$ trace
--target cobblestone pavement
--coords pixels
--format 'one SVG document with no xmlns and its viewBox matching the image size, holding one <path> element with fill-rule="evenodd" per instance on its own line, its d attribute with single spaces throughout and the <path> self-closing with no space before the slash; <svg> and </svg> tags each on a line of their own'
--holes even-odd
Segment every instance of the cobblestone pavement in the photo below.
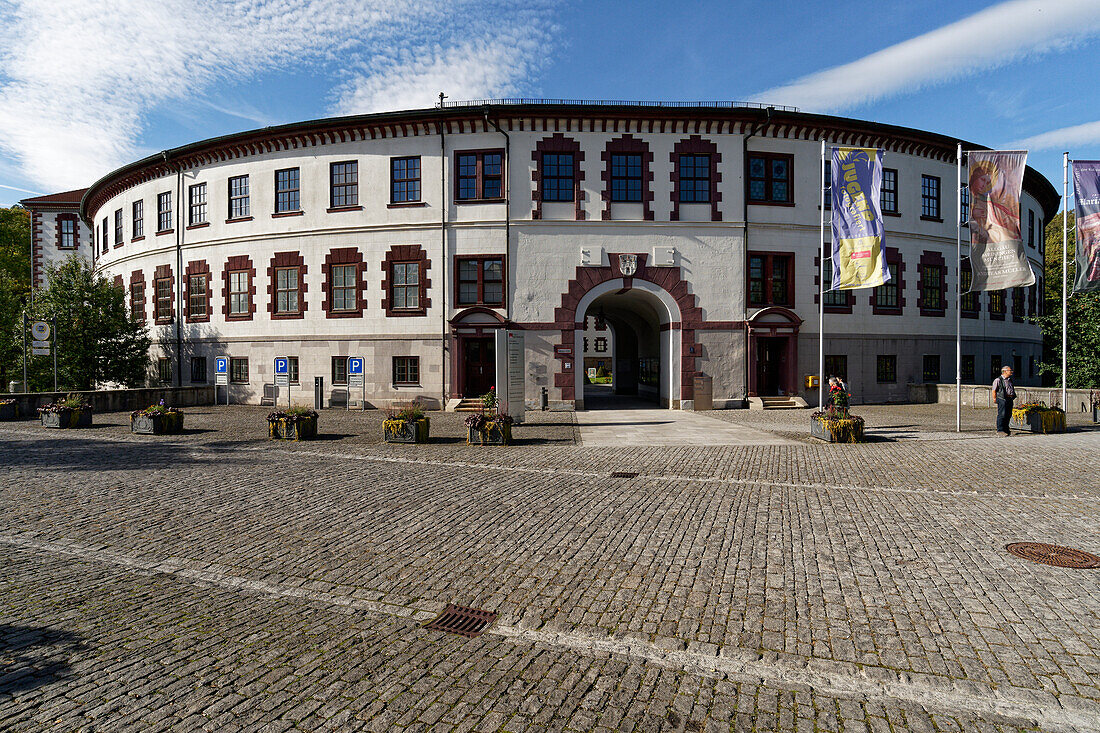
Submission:
<svg viewBox="0 0 1100 733">
<path fill-rule="evenodd" d="M 381 415 L 323 412 L 320 441 L 302 444 L 269 444 L 262 408 L 194 408 L 183 437 L 129 436 L 125 414 L 96 415 L 97 428 L 48 432 L 30 422 L 0 424 L 0 730 L 508 730 L 765 731 L 1100 730 L 1100 570 L 1070 570 L 1028 563 L 1003 552 L 1012 540 L 1047 541 L 1100 553 L 1099 433 L 1071 415 L 1074 431 L 1062 436 L 988 437 L 988 411 L 974 410 L 967 439 L 939 438 L 955 412 L 940 406 L 860 407 L 870 425 L 907 426 L 913 437 L 842 446 L 815 444 L 655 448 L 577 446 L 569 413 L 541 413 L 516 431 L 522 445 L 482 449 L 461 444 L 461 415 L 433 415 L 433 445 L 380 446 Z M 466 639 L 421 628 L 448 602 L 495 610 L 501 617 L 482 638 Z M 797 438 L 807 414 L 712 412 L 714 417 Z M 610 478 L 611 471 L 638 472 L 634 478 Z"/>
</svg>

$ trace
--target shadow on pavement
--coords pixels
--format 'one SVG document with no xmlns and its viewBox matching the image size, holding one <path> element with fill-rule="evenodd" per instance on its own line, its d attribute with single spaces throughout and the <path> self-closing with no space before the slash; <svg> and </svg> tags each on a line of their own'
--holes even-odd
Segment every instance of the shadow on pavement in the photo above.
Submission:
<svg viewBox="0 0 1100 733">
<path fill-rule="evenodd" d="M 47 627 L 34 627 L 0 624 L 0 694 L 12 694 L 38 688 L 56 682 L 70 672 L 69 658 L 76 652 L 86 647 L 81 636 L 74 633 Z"/>
</svg>

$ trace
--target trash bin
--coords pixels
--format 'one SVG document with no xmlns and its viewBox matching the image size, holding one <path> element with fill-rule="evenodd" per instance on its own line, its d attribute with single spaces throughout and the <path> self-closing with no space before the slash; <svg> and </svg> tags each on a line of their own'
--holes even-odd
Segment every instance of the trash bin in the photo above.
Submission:
<svg viewBox="0 0 1100 733">
<path fill-rule="evenodd" d="M 694 377 L 693 393 L 694 391 L 694 410 L 698 411 L 703 410 L 713 410 L 712 377 L 703 375 Z"/>
</svg>

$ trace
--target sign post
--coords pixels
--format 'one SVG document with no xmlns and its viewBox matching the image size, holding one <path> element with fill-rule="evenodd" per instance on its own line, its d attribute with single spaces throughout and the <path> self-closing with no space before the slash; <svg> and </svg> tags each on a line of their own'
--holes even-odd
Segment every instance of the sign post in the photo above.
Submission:
<svg viewBox="0 0 1100 733">
<path fill-rule="evenodd" d="M 275 397 L 274 401 L 276 409 L 278 406 L 279 386 L 283 386 L 287 387 L 288 409 L 290 405 L 289 359 L 286 357 L 276 357 L 274 361 L 275 389 Z"/>
<path fill-rule="evenodd" d="M 360 387 L 362 394 L 361 409 L 365 409 L 365 392 L 364 359 L 361 357 L 348 357 L 347 364 L 348 386 L 346 405 L 346 409 L 350 411 L 350 392 L 353 387 Z"/>
<path fill-rule="evenodd" d="M 215 391 L 221 385 L 225 385 L 227 398 L 226 405 L 229 406 L 228 356 L 217 356 L 215 359 Z M 215 395 L 215 403 L 217 403 L 217 395 Z"/>
<path fill-rule="evenodd" d="M 524 332 L 501 329 L 496 332 L 495 350 L 496 354 L 496 390 L 498 397 L 499 409 L 513 418 L 515 423 L 522 423 L 524 419 L 526 375 L 525 344 Z"/>
</svg>

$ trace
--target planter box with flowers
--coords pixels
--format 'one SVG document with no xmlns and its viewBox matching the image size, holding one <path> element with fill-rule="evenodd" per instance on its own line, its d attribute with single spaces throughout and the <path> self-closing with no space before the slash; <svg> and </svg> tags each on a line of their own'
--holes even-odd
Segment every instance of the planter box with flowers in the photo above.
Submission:
<svg viewBox="0 0 1100 733">
<path fill-rule="evenodd" d="M 384 441 L 388 443 L 425 443 L 429 441 L 430 420 L 424 413 L 423 409 L 419 403 L 415 401 L 402 407 L 391 407 L 383 424 Z"/>
<path fill-rule="evenodd" d="M 38 408 L 42 426 L 48 428 L 61 429 L 90 427 L 92 423 L 92 407 L 81 395 L 71 394 L 64 399 Z"/>
<path fill-rule="evenodd" d="M 1009 426 L 1015 430 L 1028 431 L 1035 433 L 1066 433 L 1066 419 L 1065 412 L 1058 407 L 1047 407 L 1044 402 L 1025 403 L 1013 408 Z"/>
<path fill-rule="evenodd" d="M 183 429 L 184 413 L 177 408 L 166 406 L 163 399 L 159 404 L 150 406 L 144 409 L 132 412 L 130 421 L 131 433 L 136 434 L 152 435 L 181 434 Z"/>
<path fill-rule="evenodd" d="M 849 413 L 849 393 L 839 384 L 830 387 L 830 405 L 823 411 L 818 411 L 811 414 L 810 429 L 811 436 L 832 443 L 864 443 L 864 419 Z"/>
<path fill-rule="evenodd" d="M 489 392 L 481 397 L 482 411 L 466 416 L 464 423 L 467 429 L 467 445 L 506 445 L 511 444 L 513 417 L 499 411 L 495 388 L 491 388 Z"/>
<path fill-rule="evenodd" d="M 268 415 L 269 433 L 269 438 L 275 440 L 286 440 L 299 441 L 316 439 L 318 427 L 318 412 L 303 406 L 296 405 L 287 409 L 273 412 Z"/>
<path fill-rule="evenodd" d="M 9 421 L 18 419 L 19 413 L 18 403 L 14 400 L 10 399 L 0 399 L 0 421 Z"/>
</svg>

